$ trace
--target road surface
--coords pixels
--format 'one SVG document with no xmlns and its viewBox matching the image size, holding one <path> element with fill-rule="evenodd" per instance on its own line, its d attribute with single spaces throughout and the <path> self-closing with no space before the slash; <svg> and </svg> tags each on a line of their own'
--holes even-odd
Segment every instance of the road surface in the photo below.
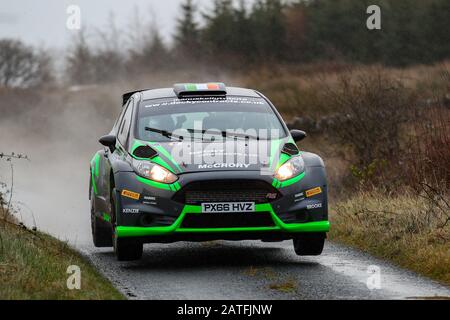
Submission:
<svg viewBox="0 0 450 320">
<path fill-rule="evenodd" d="M 82 248 L 82 250 L 104 275 L 108 278 L 130 299 L 225 299 L 229 300 L 276 299 L 409 299 L 450 298 L 450 289 L 435 282 L 355 250 L 328 241 L 322 257 L 299 257 L 295 255 L 290 241 L 279 243 L 264 243 L 256 241 L 230 242 L 220 241 L 203 243 L 150 244 L 145 246 L 143 260 L 136 262 L 117 262 L 111 249 Z M 369 271 L 380 271 L 374 274 Z"/>
</svg>

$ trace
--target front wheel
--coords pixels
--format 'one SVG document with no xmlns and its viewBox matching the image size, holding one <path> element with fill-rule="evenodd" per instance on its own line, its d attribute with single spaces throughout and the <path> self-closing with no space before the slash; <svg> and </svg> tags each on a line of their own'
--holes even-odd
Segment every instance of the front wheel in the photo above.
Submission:
<svg viewBox="0 0 450 320">
<path fill-rule="evenodd" d="M 114 213 L 112 220 L 113 224 L 114 231 L 112 235 L 112 239 L 115 254 L 118 261 L 133 261 L 141 259 L 143 252 L 143 243 L 133 239 L 123 238 L 119 238 L 115 230 L 117 223 L 116 217 L 118 213 L 117 198 L 117 192 L 114 187 L 111 193 L 111 209 Z"/>
<path fill-rule="evenodd" d="M 322 254 L 325 242 L 326 237 L 326 233 L 306 233 L 297 235 L 293 240 L 294 249 L 297 255 L 302 256 L 318 256 Z"/>
<path fill-rule="evenodd" d="M 114 243 L 114 251 L 116 255 L 118 261 L 133 261 L 141 259 L 143 252 L 143 243 L 134 241 L 131 239 L 122 239 L 115 236 Z"/>
<path fill-rule="evenodd" d="M 106 222 L 102 221 L 96 216 L 95 207 L 95 197 L 91 189 L 91 227 L 92 235 L 94 246 L 99 248 L 108 247 L 113 247 L 112 236 L 112 230 L 110 226 Z"/>
</svg>

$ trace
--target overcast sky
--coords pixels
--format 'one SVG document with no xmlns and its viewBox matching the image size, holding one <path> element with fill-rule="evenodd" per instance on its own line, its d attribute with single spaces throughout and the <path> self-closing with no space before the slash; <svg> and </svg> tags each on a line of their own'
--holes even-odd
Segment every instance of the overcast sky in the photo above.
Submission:
<svg viewBox="0 0 450 320">
<path fill-rule="evenodd" d="M 0 5 L 0 38 L 10 37 L 19 38 L 30 44 L 39 45 L 51 48 L 61 48 L 68 44 L 74 32 L 66 28 L 67 15 L 66 10 L 69 5 L 78 5 L 81 10 L 81 18 L 82 26 L 86 26 L 90 29 L 106 27 L 109 15 L 113 12 L 117 26 L 124 31 L 129 24 L 136 7 L 140 12 L 141 16 L 149 19 L 153 15 L 162 34 L 168 41 L 173 33 L 177 16 L 180 12 L 180 5 L 183 0 L 17 0 L 11 1 L 1 0 Z M 202 10 L 211 6 L 212 0 L 193 0 Z"/>
</svg>

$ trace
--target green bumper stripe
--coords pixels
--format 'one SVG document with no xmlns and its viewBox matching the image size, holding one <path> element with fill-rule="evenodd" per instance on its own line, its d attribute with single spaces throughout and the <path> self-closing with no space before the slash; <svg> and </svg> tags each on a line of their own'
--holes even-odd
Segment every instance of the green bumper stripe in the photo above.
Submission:
<svg viewBox="0 0 450 320">
<path fill-rule="evenodd" d="M 259 232 L 263 231 L 288 232 L 328 232 L 330 227 L 329 221 L 321 221 L 319 222 L 314 222 L 299 224 L 288 225 L 288 228 L 280 229 L 280 227 L 264 227 L 242 228 L 210 228 L 194 229 L 184 228 L 176 230 L 177 233 L 198 233 L 221 232 Z"/>
<path fill-rule="evenodd" d="M 160 235 L 169 234 L 175 232 L 180 226 L 182 222 L 184 217 L 187 213 L 196 214 L 201 213 L 201 206 L 194 206 L 186 205 L 183 210 L 179 217 L 172 226 L 164 227 L 134 227 L 120 226 L 116 227 L 116 233 L 117 237 L 141 237 L 153 235 Z"/>
<path fill-rule="evenodd" d="M 139 237 L 163 235 L 168 235 L 176 233 L 197 233 L 220 232 L 256 232 L 261 231 L 284 232 L 328 232 L 330 228 L 330 224 L 329 221 L 324 221 L 295 224 L 285 224 L 278 218 L 270 204 L 263 204 L 259 205 L 256 205 L 256 212 L 270 212 L 276 226 L 270 227 L 257 227 L 235 228 L 204 228 L 200 229 L 186 228 L 180 228 L 183 220 L 186 214 L 194 214 L 198 215 L 202 214 L 201 210 L 201 206 L 192 206 L 186 205 L 179 217 L 173 225 L 166 227 L 137 227 L 119 226 L 115 229 L 118 237 Z"/>
</svg>

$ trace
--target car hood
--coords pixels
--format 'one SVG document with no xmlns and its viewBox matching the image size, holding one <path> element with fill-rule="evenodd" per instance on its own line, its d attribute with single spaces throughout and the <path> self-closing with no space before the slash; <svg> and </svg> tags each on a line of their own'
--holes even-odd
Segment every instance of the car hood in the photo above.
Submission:
<svg viewBox="0 0 450 320">
<path fill-rule="evenodd" d="M 274 171 L 280 160 L 281 151 L 284 145 L 289 141 L 288 137 L 282 139 L 255 141 L 244 141 L 236 143 L 236 141 L 218 142 L 217 143 L 187 142 L 148 143 L 148 145 L 158 152 L 157 157 L 152 159 L 155 163 L 163 164 L 179 174 L 195 172 L 234 171 L 256 171 L 267 170 Z"/>
</svg>

